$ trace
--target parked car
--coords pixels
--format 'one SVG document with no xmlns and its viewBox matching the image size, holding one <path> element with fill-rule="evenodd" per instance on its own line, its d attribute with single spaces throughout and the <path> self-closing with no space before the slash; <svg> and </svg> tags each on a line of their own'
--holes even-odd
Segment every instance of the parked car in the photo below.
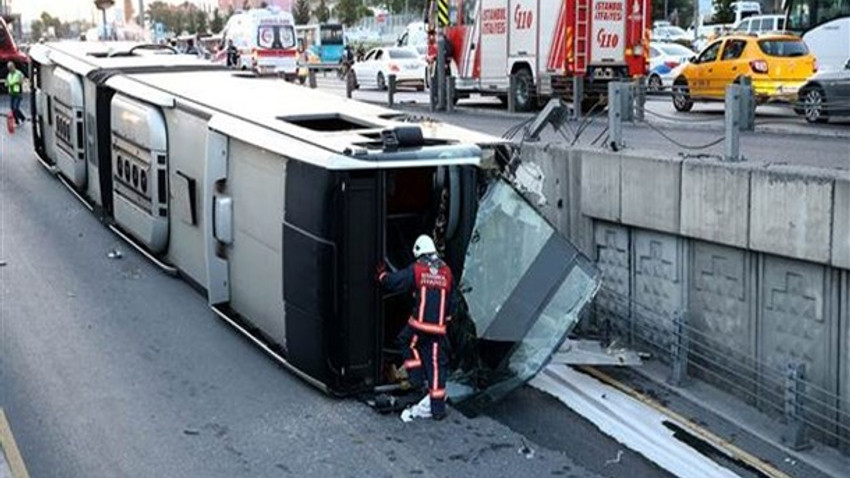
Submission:
<svg viewBox="0 0 850 478">
<path fill-rule="evenodd" d="M 654 41 L 679 43 L 684 46 L 690 47 L 693 39 L 686 31 L 679 27 L 675 26 L 663 26 L 652 29 L 652 40 Z"/>
<path fill-rule="evenodd" d="M 785 29 L 785 15 L 758 15 L 742 19 L 733 29 L 733 33 L 753 33 L 758 34 L 762 33 L 784 31 Z"/>
<path fill-rule="evenodd" d="M 679 111 L 690 111 L 695 101 L 724 99 L 726 86 L 746 77 L 751 78 L 757 102 L 762 103 L 770 101 L 796 101 L 800 88 L 816 70 L 815 59 L 802 40 L 797 36 L 782 34 L 769 34 L 758 37 L 747 35 L 732 35 L 718 39 L 711 43 L 691 62 L 683 67 L 673 83 L 673 105 Z"/>
<path fill-rule="evenodd" d="M 356 62 L 352 67 L 356 87 L 366 86 L 375 87 L 383 91 L 387 88 L 389 75 L 394 73 L 398 85 L 414 85 L 418 91 L 424 90 L 424 80 L 426 65 L 415 49 L 407 48 L 389 47 L 391 48 L 376 48 L 369 51 L 361 62 Z"/>
<path fill-rule="evenodd" d="M 674 73 L 677 67 L 688 62 L 696 53 L 690 49 L 677 43 L 650 42 L 649 65 L 649 71 L 647 81 L 647 87 L 650 92 L 658 92 L 671 87 L 675 78 Z"/>
<path fill-rule="evenodd" d="M 850 58 L 841 71 L 826 71 L 815 74 L 800 90 L 798 101 L 795 111 L 805 117 L 809 123 L 826 123 L 831 116 L 850 116 Z"/>
</svg>

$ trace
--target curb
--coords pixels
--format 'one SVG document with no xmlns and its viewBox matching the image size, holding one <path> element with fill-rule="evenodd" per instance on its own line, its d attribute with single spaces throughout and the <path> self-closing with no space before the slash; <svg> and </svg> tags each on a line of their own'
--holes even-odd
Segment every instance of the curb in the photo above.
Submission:
<svg viewBox="0 0 850 478">
<path fill-rule="evenodd" d="M 0 452 L 4 453 L 8 465 L 10 469 L 12 478 L 30 478 L 15 441 L 10 427 L 2 408 L 0 408 Z"/>
</svg>

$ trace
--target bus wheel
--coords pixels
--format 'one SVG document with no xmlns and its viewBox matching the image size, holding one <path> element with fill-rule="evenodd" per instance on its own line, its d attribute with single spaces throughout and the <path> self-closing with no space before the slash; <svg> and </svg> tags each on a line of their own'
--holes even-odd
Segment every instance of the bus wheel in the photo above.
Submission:
<svg viewBox="0 0 850 478">
<path fill-rule="evenodd" d="M 515 73 L 516 81 L 516 89 L 514 92 L 515 106 L 517 111 L 526 112 L 532 110 L 535 105 L 535 97 L 533 77 L 532 78 L 531 72 L 524 68 Z"/>
</svg>

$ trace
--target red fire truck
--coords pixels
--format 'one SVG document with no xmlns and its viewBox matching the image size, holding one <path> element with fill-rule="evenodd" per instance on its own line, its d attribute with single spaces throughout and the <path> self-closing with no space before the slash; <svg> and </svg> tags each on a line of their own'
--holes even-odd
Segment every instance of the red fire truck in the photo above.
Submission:
<svg viewBox="0 0 850 478">
<path fill-rule="evenodd" d="M 557 95 L 570 99 L 576 82 L 580 82 L 584 99 L 596 99 L 607 91 L 607 83 L 613 79 L 635 77 L 646 73 L 647 57 L 651 20 L 650 10 L 651 0 L 449 0 L 450 24 L 444 31 L 451 44 L 452 70 L 456 76 L 456 88 L 460 96 L 478 93 L 497 96 L 506 102 L 510 75 L 516 75 L 516 108 L 529 111 L 540 100 Z"/>
</svg>

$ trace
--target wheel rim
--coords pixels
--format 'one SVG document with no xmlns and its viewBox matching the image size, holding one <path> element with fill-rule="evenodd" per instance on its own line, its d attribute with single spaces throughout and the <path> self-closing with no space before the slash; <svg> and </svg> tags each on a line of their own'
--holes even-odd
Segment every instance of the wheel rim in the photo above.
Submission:
<svg viewBox="0 0 850 478">
<path fill-rule="evenodd" d="M 524 105 L 528 103 L 530 95 L 529 92 L 529 87 L 527 81 L 519 81 L 516 88 L 516 93 L 515 98 L 518 105 Z"/>
<path fill-rule="evenodd" d="M 679 108 L 683 108 L 687 105 L 687 101 L 686 94 L 687 88 L 682 85 L 677 85 L 674 90 L 674 94 L 673 99 L 675 106 Z"/>
<path fill-rule="evenodd" d="M 807 119 L 811 121 L 818 121 L 822 116 L 823 98 L 819 90 L 809 90 L 804 97 L 804 113 Z"/>
<path fill-rule="evenodd" d="M 661 82 L 660 78 L 656 76 L 652 76 L 649 80 L 649 86 L 651 91 L 657 91 L 659 90 L 661 86 Z"/>
<path fill-rule="evenodd" d="M 379 73 L 377 77 L 377 82 L 379 89 L 383 89 L 385 86 L 385 82 L 384 77 L 382 73 Z"/>
</svg>

